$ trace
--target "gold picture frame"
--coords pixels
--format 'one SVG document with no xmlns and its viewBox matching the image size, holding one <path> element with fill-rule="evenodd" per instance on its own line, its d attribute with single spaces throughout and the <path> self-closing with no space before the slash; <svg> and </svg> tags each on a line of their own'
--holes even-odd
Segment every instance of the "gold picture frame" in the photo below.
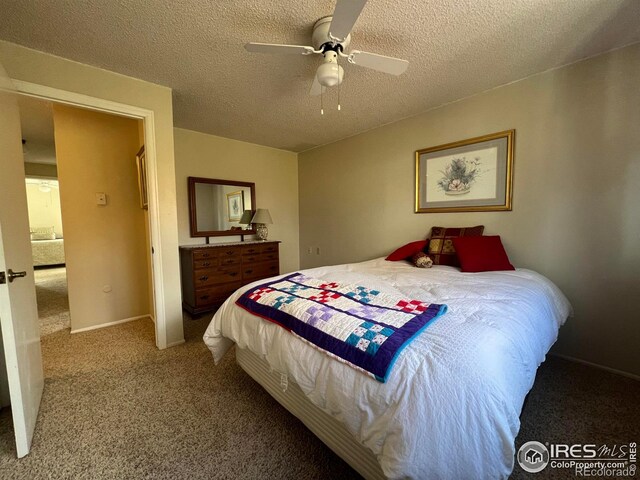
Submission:
<svg viewBox="0 0 640 480">
<path fill-rule="evenodd" d="M 512 185 L 515 129 L 500 132 L 419 150 L 415 154 L 415 213 L 471 212 L 476 211 L 512 211 Z"/>
<path fill-rule="evenodd" d="M 148 210 L 148 202 L 147 179 L 147 175 L 146 158 L 144 144 L 136 155 L 136 161 L 138 176 L 138 180 L 140 199 L 140 207 L 145 210 Z"/>
</svg>

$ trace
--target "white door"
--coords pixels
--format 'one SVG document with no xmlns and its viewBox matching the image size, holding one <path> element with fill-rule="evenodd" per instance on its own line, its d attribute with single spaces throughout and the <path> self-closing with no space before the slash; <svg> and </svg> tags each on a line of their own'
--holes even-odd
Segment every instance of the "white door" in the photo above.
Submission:
<svg viewBox="0 0 640 480">
<path fill-rule="evenodd" d="M 13 85 L 0 63 L 0 320 L 5 359 L 18 458 L 29 453 L 43 389 L 43 375 L 38 317 L 29 230 L 24 167 L 22 154 L 20 120 L 16 96 Z M 12 277 L 11 272 L 18 275 L 25 271 L 25 276 Z"/>
</svg>

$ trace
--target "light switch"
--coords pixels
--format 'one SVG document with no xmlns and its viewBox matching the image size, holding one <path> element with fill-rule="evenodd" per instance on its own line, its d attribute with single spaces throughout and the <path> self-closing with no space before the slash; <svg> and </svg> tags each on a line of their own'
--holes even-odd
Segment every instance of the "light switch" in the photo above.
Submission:
<svg viewBox="0 0 640 480">
<path fill-rule="evenodd" d="M 107 197 L 105 193 L 96 193 L 96 204 L 104 206 L 107 205 Z"/>
</svg>

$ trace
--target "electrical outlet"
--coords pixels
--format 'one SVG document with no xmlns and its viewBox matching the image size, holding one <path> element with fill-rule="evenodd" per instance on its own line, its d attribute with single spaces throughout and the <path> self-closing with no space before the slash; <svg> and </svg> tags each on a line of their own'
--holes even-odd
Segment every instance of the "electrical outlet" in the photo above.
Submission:
<svg viewBox="0 0 640 480">
<path fill-rule="evenodd" d="M 307 249 L 307 253 L 310 254 L 314 253 L 313 252 L 313 247 L 308 247 Z"/>
<path fill-rule="evenodd" d="M 321 250 L 320 247 L 316 247 L 316 254 L 319 255 L 321 254 Z"/>
</svg>

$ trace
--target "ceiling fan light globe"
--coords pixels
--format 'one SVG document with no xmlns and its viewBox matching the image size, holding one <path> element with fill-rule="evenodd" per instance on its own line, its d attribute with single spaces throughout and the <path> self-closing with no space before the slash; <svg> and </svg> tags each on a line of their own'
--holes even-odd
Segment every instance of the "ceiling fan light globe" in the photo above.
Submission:
<svg viewBox="0 0 640 480">
<path fill-rule="evenodd" d="M 320 84 L 326 87 L 332 87 L 337 85 L 342 82 L 344 76 L 344 72 L 343 68 L 339 65 L 335 63 L 324 63 L 319 66 L 316 73 L 318 81 Z"/>
</svg>

